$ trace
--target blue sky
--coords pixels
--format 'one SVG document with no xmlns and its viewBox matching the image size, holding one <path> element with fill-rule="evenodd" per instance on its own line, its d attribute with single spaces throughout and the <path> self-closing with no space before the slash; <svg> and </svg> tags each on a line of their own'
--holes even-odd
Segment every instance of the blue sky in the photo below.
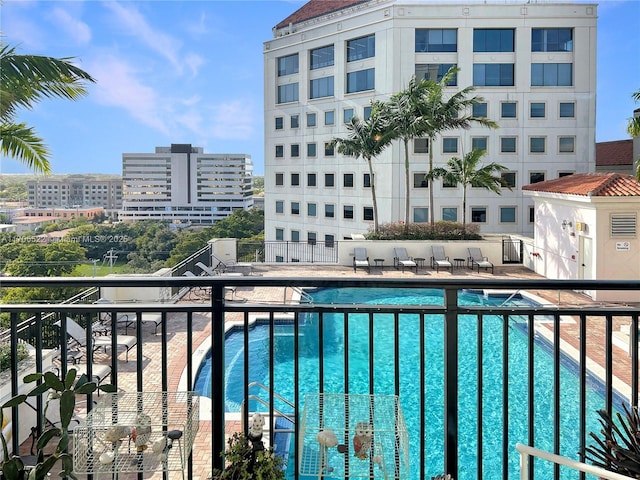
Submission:
<svg viewBox="0 0 640 480">
<path fill-rule="evenodd" d="M 124 152 L 153 152 L 156 146 L 167 146 L 173 143 L 190 143 L 212 153 L 249 153 L 253 158 L 256 174 L 263 174 L 263 65 L 262 44 L 272 38 L 272 27 L 303 5 L 305 0 L 115 1 L 51 1 L 3 0 L 0 13 L 0 28 L 5 42 L 18 47 L 20 53 L 76 58 L 76 63 L 96 78 L 97 83 L 89 86 L 89 95 L 76 102 L 43 99 L 32 111 L 20 111 L 18 118 L 34 127 L 50 148 L 53 173 L 121 173 L 121 157 Z M 624 128 L 635 107 L 630 94 L 640 88 L 640 63 L 635 39 L 640 28 L 640 0 L 607 0 L 599 2 L 597 78 L 597 141 L 628 139 Z M 1 158 L 0 173 L 22 173 L 28 171 L 13 159 Z"/>
</svg>

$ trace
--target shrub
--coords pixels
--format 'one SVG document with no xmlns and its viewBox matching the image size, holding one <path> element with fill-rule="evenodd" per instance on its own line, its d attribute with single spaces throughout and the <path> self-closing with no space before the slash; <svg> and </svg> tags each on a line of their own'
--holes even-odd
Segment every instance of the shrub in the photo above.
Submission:
<svg viewBox="0 0 640 480">
<path fill-rule="evenodd" d="M 0 372 L 7 370 L 11 367 L 11 353 L 10 349 L 11 347 L 9 343 L 0 344 Z M 25 345 L 20 343 L 17 345 L 18 357 L 18 362 L 28 357 L 29 353 Z"/>
<path fill-rule="evenodd" d="M 432 225 L 429 223 L 410 223 L 405 232 L 405 226 L 403 222 L 395 223 L 380 224 L 378 233 L 369 232 L 365 237 L 370 240 L 478 240 L 482 238 L 478 232 L 480 227 L 476 224 L 464 225 L 458 222 L 440 221 Z"/>
</svg>

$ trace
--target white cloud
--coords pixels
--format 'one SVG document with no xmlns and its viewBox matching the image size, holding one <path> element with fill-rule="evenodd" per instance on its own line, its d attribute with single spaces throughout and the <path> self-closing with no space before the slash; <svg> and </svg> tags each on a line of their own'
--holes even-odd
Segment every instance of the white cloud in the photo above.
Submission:
<svg viewBox="0 0 640 480">
<path fill-rule="evenodd" d="M 201 66 L 206 63 L 204 57 L 193 53 L 191 54 L 187 54 L 184 59 L 184 63 L 189 66 L 191 72 L 194 77 L 196 76 Z"/>
<path fill-rule="evenodd" d="M 251 138 L 255 130 L 255 119 L 258 118 L 256 114 L 255 109 L 251 106 L 252 102 L 245 99 L 238 99 L 219 104 L 213 107 L 211 133 L 215 138 L 222 139 L 235 139 L 242 140 Z"/>
<path fill-rule="evenodd" d="M 78 44 L 84 45 L 90 42 L 92 35 L 90 27 L 82 21 L 74 17 L 66 11 L 61 8 L 54 8 L 51 13 L 50 19 L 56 26 L 62 30 Z"/>
</svg>

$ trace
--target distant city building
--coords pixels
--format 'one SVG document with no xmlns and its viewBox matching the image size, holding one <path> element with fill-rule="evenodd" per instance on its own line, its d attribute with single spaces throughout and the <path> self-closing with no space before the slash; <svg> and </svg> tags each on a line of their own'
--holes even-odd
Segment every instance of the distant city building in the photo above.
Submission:
<svg viewBox="0 0 640 480">
<path fill-rule="evenodd" d="M 475 125 L 467 130 L 447 130 L 431 146 L 424 137 L 409 142 L 410 222 L 429 222 L 429 188 L 434 189 L 434 220 L 462 221 L 462 186 L 424 180 L 429 166 L 429 148 L 433 149 L 435 167 L 443 167 L 450 158 L 464 156 L 474 148 L 486 150 L 485 163 L 495 162 L 508 168 L 501 175 L 508 186 L 498 195 L 481 188 L 469 188 L 465 218 L 485 232 L 533 234 L 534 201 L 522 194 L 522 186 L 575 173 L 592 172 L 595 168 L 596 54 L 597 4 L 497 1 L 459 3 L 409 0 L 311 0 L 273 28 L 273 37 L 264 43 L 265 127 L 265 240 L 331 242 L 367 232 L 373 224 L 372 179 L 365 160 L 339 154 L 330 141 L 348 134 L 345 125 L 352 117 L 369 118 L 372 100 L 384 100 L 407 87 L 411 76 L 439 81 L 452 65 L 461 70 L 445 91 L 445 99 L 471 85 L 484 100 L 464 113 L 497 121 L 499 128 L 494 130 Z M 405 167 L 403 142 L 395 142 L 373 161 L 380 224 L 405 219 Z"/>
<path fill-rule="evenodd" d="M 169 147 L 156 147 L 155 153 L 123 153 L 123 207 L 119 214 L 119 220 L 127 222 L 146 220 L 168 221 L 179 226 L 198 225 L 210 225 L 231 215 L 235 210 L 242 209 L 249 210 L 253 205 L 252 186 L 253 164 L 250 156 L 245 154 L 222 154 L 204 153 L 203 147 L 193 147 L 189 144 L 173 144 Z"/>
<path fill-rule="evenodd" d="M 18 234 L 27 231 L 35 231 L 46 224 L 59 220 L 70 220 L 76 218 L 84 218 L 91 220 L 106 214 L 105 208 L 99 207 L 94 207 L 82 208 L 78 207 L 72 208 L 59 208 L 54 207 L 50 208 L 29 208 L 19 209 L 14 212 L 15 216 L 12 219 L 12 224 L 16 225 Z"/>
</svg>

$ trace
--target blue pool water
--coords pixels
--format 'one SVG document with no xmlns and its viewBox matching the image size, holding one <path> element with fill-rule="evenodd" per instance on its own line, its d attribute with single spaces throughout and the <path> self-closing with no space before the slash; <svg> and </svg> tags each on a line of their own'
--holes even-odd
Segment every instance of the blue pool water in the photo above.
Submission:
<svg viewBox="0 0 640 480">
<path fill-rule="evenodd" d="M 484 317 L 482 342 L 483 366 L 482 380 L 483 430 L 483 478 L 501 478 L 502 466 L 503 390 L 503 322 L 499 316 Z M 478 383 L 478 322 L 476 316 L 466 316 L 459 319 L 459 480 L 477 479 Z M 426 439 L 426 478 L 442 472 L 444 441 L 443 409 L 444 321 L 440 314 L 425 317 L 425 363 L 428 372 L 425 379 Z M 527 415 L 528 381 L 526 324 L 522 318 L 510 318 L 508 338 L 509 446 L 509 478 L 518 479 L 518 456 L 514 443 L 528 443 Z M 401 313 L 398 324 L 400 377 L 400 398 L 410 438 L 410 459 L 419 462 L 419 377 L 419 316 Z M 442 291 L 430 289 L 321 289 L 311 292 L 315 303 L 363 303 L 397 305 L 444 305 Z M 553 363 L 550 346 L 536 340 L 534 356 L 535 370 L 535 446 L 553 452 Z M 367 314 L 350 314 L 348 321 L 348 388 L 350 394 L 369 394 L 369 318 Z M 373 322 L 374 339 L 373 392 L 388 396 L 394 393 L 394 340 L 396 333 L 392 314 L 375 314 Z M 325 314 L 323 318 L 324 372 L 322 391 L 344 394 L 344 318 L 342 314 Z M 573 363 L 565 361 L 561 369 L 561 454 L 575 458 L 579 445 L 579 384 Z M 300 399 L 306 394 L 320 391 L 318 325 L 316 314 L 308 314 L 299 328 L 299 359 Z M 293 402 L 294 398 L 293 326 L 279 323 L 275 327 L 274 350 L 274 391 Z M 226 364 L 226 403 L 228 411 L 238 411 L 243 396 L 244 342 L 242 332 L 230 332 L 225 344 Z M 269 326 L 256 324 L 249 333 L 249 379 L 269 386 Z M 596 412 L 604 403 L 596 381 L 587 396 L 587 431 L 599 431 Z M 459 294 L 460 305 L 502 305 L 506 297 L 485 297 L 482 293 L 464 291 Z M 210 356 L 198 375 L 195 389 L 205 395 L 210 395 Z M 545 464 L 536 462 L 536 478 L 551 478 L 551 472 L 545 475 Z M 509 300 L 511 304 L 532 305 L 531 301 L 519 295 Z M 412 478 L 419 478 L 418 464 L 411 466 Z M 248 407 L 250 411 L 265 408 L 255 402 Z M 290 410 L 287 406 L 276 402 L 275 408 L 285 411 Z"/>
</svg>

